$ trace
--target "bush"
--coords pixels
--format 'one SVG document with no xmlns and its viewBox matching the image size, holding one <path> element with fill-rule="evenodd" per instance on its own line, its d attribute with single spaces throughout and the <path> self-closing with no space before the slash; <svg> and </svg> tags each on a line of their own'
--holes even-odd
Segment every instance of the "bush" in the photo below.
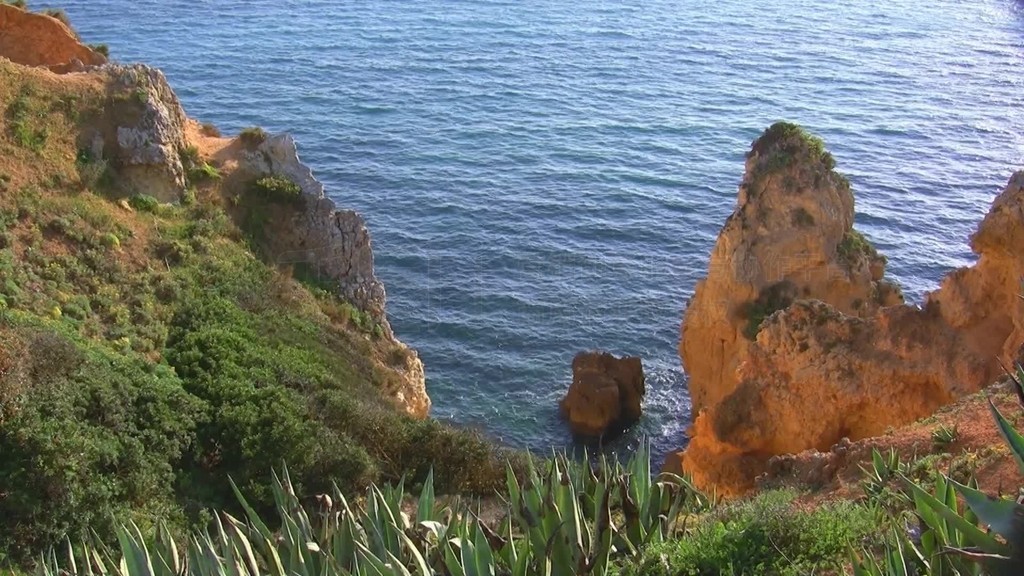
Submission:
<svg viewBox="0 0 1024 576">
<path fill-rule="evenodd" d="M 17 401 L 19 407 L 0 429 L 0 485 L 9 489 L 0 501 L 0 556 L 24 560 L 59 542 L 65 534 L 81 534 L 88 528 L 110 535 L 114 523 L 153 514 L 174 524 L 173 503 L 174 463 L 190 443 L 198 404 L 185 393 L 173 372 L 97 348 L 46 329 L 20 329 L 17 333 L 32 353 L 21 361 L 32 385 L 24 387 Z"/>
<path fill-rule="evenodd" d="M 129 205 L 134 209 L 141 212 L 156 213 L 160 210 L 160 202 L 155 197 L 144 194 L 136 194 L 129 198 L 128 201 Z"/>
<path fill-rule="evenodd" d="M 257 195 L 263 199 L 272 202 L 287 204 L 296 204 L 301 203 L 303 197 L 301 188 L 295 183 L 286 177 L 275 175 L 270 175 L 258 179 L 254 181 L 250 188 L 251 193 Z"/>
<path fill-rule="evenodd" d="M 799 494 L 790 491 L 781 490 L 761 493 L 752 499 L 726 505 L 701 520 L 690 534 L 646 550 L 643 561 L 627 569 L 626 573 L 631 575 L 716 576 L 724 574 L 751 575 L 800 576 L 830 570 L 841 572 L 848 560 L 846 556 L 851 545 L 858 546 L 875 531 L 876 515 L 871 509 L 849 502 L 822 505 L 813 510 L 803 510 L 793 502 Z"/>
<path fill-rule="evenodd" d="M 750 340 L 755 340 L 763 321 L 777 311 L 784 309 L 794 302 L 796 295 L 796 288 L 790 281 L 782 281 L 762 289 L 755 300 L 747 303 L 740 312 L 748 320 L 743 331 L 744 336 Z"/>
<path fill-rule="evenodd" d="M 238 137 L 241 142 L 247 147 L 254 148 L 260 145 L 267 139 L 268 135 L 266 131 L 259 127 L 250 127 L 241 131 Z"/>
<path fill-rule="evenodd" d="M 204 122 L 201 127 L 201 131 L 203 135 L 210 137 L 221 137 L 221 131 L 213 124 L 209 122 Z"/>
<path fill-rule="evenodd" d="M 89 48 L 105 57 L 105 58 L 109 58 L 110 56 L 109 46 L 106 44 L 99 43 L 101 44 L 90 44 Z"/>
</svg>

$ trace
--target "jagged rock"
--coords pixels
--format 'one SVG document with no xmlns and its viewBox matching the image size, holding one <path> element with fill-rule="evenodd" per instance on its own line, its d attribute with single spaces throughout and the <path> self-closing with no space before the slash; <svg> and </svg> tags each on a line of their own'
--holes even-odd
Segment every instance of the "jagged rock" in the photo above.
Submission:
<svg viewBox="0 0 1024 576">
<path fill-rule="evenodd" d="M 246 152 L 244 164 L 240 168 L 255 176 L 272 174 L 284 176 L 299 185 L 305 200 L 302 209 L 295 213 L 293 222 L 271 238 L 268 250 L 270 258 L 280 265 L 304 264 L 320 277 L 335 283 L 341 296 L 356 306 L 372 315 L 390 333 L 385 314 L 386 295 L 383 284 L 375 277 L 373 255 L 369 232 L 362 217 L 352 210 L 338 210 L 334 202 L 325 195 L 324 187 L 313 175 L 310 169 L 299 160 L 295 142 L 290 135 L 282 134 L 267 138 L 253 150 Z"/>
<path fill-rule="evenodd" d="M 722 493 L 737 493 L 752 488 L 756 477 L 768 470 L 772 456 L 814 449 L 824 451 L 845 437 L 856 441 L 916 420 L 990 383 L 1000 373 L 999 360 L 1008 365 L 1016 358 L 1023 340 L 1021 300 L 1017 297 L 1024 266 L 1024 173 L 1017 173 L 997 199 L 971 243 L 980 260 L 976 266 L 951 273 L 923 308 L 905 305 L 891 306 L 899 294 L 880 280 L 879 259 L 864 249 L 860 265 L 851 265 L 843 282 L 809 282 L 810 291 L 773 288 L 759 293 L 760 300 L 778 309 L 759 324 L 755 340 L 735 338 L 731 347 L 721 341 L 696 338 L 736 333 L 735 318 L 720 313 L 739 298 L 748 298 L 754 289 L 740 281 L 762 276 L 735 274 L 734 258 L 750 258 L 750 237 L 737 233 L 727 223 L 713 257 L 703 298 L 688 308 L 684 324 L 683 360 L 689 369 L 692 361 L 699 369 L 691 374 L 691 387 L 699 392 L 700 411 L 690 432 L 691 440 L 685 452 L 669 460 L 666 465 L 686 469 L 700 486 L 717 486 Z M 834 259 L 809 268 L 812 279 L 821 269 L 851 262 L 837 249 Z M 701 360 L 700 350 L 710 343 L 721 366 Z M 709 305 L 708 285 L 718 289 L 719 308 Z M 851 298 L 867 289 L 871 302 L 857 306 Z M 744 188 L 758 180 L 749 160 Z M 719 246 L 740 240 L 732 252 L 719 252 Z M 749 193 L 741 189 L 741 209 L 750 202 Z M 797 174 L 813 174 L 806 166 L 796 166 Z M 776 251 L 770 257 L 787 259 L 787 251 Z M 810 465 L 813 475 L 829 472 Z M 763 217 L 747 225 L 752 228 L 766 221 Z M 817 152 L 799 163 L 814 162 Z M 786 229 L 785 222 L 776 220 L 772 225 Z"/>
<path fill-rule="evenodd" d="M 106 66 L 103 70 L 114 83 L 119 96 L 108 112 L 116 132 L 106 134 L 99 155 L 113 159 L 118 172 L 120 185 L 126 193 L 145 193 L 163 202 L 177 202 L 187 187 L 185 170 L 180 154 L 187 144 L 185 136 L 186 115 L 178 99 L 160 70 L 139 64 L 127 66 L 117 65 Z"/>
<path fill-rule="evenodd" d="M 690 393 L 695 412 L 718 403 L 736 388 L 736 372 L 765 317 L 800 298 L 818 298 L 851 315 L 869 315 L 881 306 L 902 303 L 902 295 L 883 280 L 885 261 L 853 227 L 854 202 L 848 181 L 834 170 L 834 161 L 821 142 L 790 123 L 773 125 L 755 142 L 747 158 L 737 206 L 720 233 L 710 259 L 707 277 L 698 283 L 683 320 L 680 353 L 690 379 Z"/>
<path fill-rule="evenodd" d="M 4 57 L 17 64 L 46 67 L 56 72 L 74 71 L 76 67 L 73 62 L 78 61 L 79 66 L 104 64 L 107 60 L 103 55 L 82 44 L 73 31 L 60 21 L 47 15 L 34 13 L 6 4 L 0 3 L 0 57 Z"/>
<path fill-rule="evenodd" d="M 642 413 L 642 400 L 645 393 L 644 377 L 641 359 L 637 357 L 618 358 L 611 354 L 600 352 L 581 352 L 573 359 L 573 381 L 566 396 L 561 400 L 560 407 L 574 433 L 585 436 L 600 437 L 611 431 L 619 430 L 630 425 L 639 419 Z"/>
</svg>

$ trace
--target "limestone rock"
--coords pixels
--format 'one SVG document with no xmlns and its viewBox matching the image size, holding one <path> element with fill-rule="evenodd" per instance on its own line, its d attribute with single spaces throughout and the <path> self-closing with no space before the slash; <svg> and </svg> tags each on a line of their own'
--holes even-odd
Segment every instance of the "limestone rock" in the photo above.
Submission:
<svg viewBox="0 0 1024 576">
<path fill-rule="evenodd" d="M 598 437 L 630 425 L 639 419 L 642 413 L 642 400 L 645 393 L 644 377 L 641 359 L 637 357 L 618 358 L 611 354 L 602 352 L 581 352 L 573 359 L 573 381 L 566 395 L 560 403 L 561 411 L 568 421 L 573 432 L 583 436 Z"/>
<path fill-rule="evenodd" d="M 426 418 L 432 404 L 426 390 L 423 364 L 415 352 L 396 339 L 386 317 L 386 294 L 383 285 L 376 276 L 370 235 L 362 216 L 352 210 L 339 210 L 334 201 L 327 197 L 322 183 L 316 179 L 310 168 L 300 161 L 294 139 L 288 133 L 266 137 L 263 141 L 253 146 L 244 146 L 238 166 L 239 177 L 244 181 L 268 175 L 282 176 L 298 185 L 304 200 L 296 210 L 279 212 L 278 221 L 270 223 L 273 229 L 267 236 L 266 255 L 280 267 L 303 266 L 309 273 L 334 284 L 340 296 L 361 310 L 367 312 L 383 330 L 383 337 L 392 341 L 397 350 L 390 355 L 401 359 L 401 363 L 391 366 L 403 374 L 400 384 L 382 391 L 403 410 L 416 418 Z"/>
<path fill-rule="evenodd" d="M 0 56 L 22 65 L 47 67 L 56 72 L 62 72 L 75 69 L 74 62 L 78 62 L 79 66 L 104 64 L 107 60 L 104 56 L 81 43 L 73 31 L 60 21 L 47 15 L 34 13 L 6 4 L 0 3 Z"/>
<path fill-rule="evenodd" d="M 865 248 L 857 248 L 859 260 L 849 259 L 851 243 L 841 240 L 833 252 L 805 249 L 813 240 L 772 239 L 777 252 L 758 248 L 760 242 L 777 234 L 803 236 L 778 218 L 760 217 L 747 224 L 748 229 L 766 228 L 754 237 L 734 225 L 751 203 L 750 189 L 771 191 L 772 183 L 757 189 L 758 171 L 749 158 L 739 207 L 721 234 L 708 273 L 685 316 L 681 349 L 698 410 L 687 450 L 670 461 L 690 473 L 700 486 L 717 486 L 722 494 L 739 493 L 751 488 L 773 456 L 813 449 L 824 451 L 846 437 L 854 441 L 884 433 L 888 428 L 908 424 L 992 382 L 1000 372 L 1000 361 L 1009 366 L 1017 357 L 1024 338 L 1020 284 L 1024 271 L 1024 173 L 1015 174 L 972 239 L 972 247 L 979 256 L 978 265 L 951 273 L 922 308 L 896 304 L 902 299 L 895 287 L 882 280 L 881 259 Z M 819 196 L 836 200 L 819 206 L 825 222 L 834 215 L 833 225 L 823 226 L 820 247 L 828 247 L 848 221 L 846 192 Z M 730 310 L 756 292 L 756 308 L 773 310 L 746 339 Z M 796 150 L 804 156 L 788 169 L 791 181 L 800 182 L 800 175 L 827 182 L 804 165 L 819 156 L 813 147 Z M 762 273 L 773 262 L 789 262 L 792 249 L 809 258 L 797 258 L 806 290 L 784 266 L 775 275 Z M 785 177 L 786 172 L 769 172 L 771 180 Z M 837 265 L 848 272 L 838 279 L 835 273 Z M 760 155 L 758 141 L 750 158 Z M 818 223 L 813 207 L 805 208 Z"/>
<path fill-rule="evenodd" d="M 349 210 L 339 210 L 331 199 L 326 196 L 323 185 L 313 175 L 310 169 L 299 160 L 295 142 L 290 135 L 282 134 L 267 138 L 253 150 L 247 152 L 241 169 L 255 177 L 272 174 L 285 176 L 300 186 L 305 200 L 302 209 L 294 214 L 294 221 L 280 227 L 271 239 L 270 257 L 280 265 L 303 265 L 319 276 L 336 284 L 339 294 L 354 305 L 367 312 L 390 333 L 385 314 L 386 295 L 383 284 L 376 278 L 370 235 L 363 218 L 356 212 Z"/>
<path fill-rule="evenodd" d="M 143 65 L 137 64 L 128 66 L 115 65 L 107 66 L 103 70 L 115 85 L 120 96 L 108 112 L 117 132 L 104 138 L 105 156 L 115 161 L 120 184 L 126 193 L 145 193 L 163 202 L 177 202 L 188 185 L 180 153 L 187 145 L 185 135 L 186 115 L 178 99 L 160 70 Z"/>
<path fill-rule="evenodd" d="M 754 144 L 747 158 L 737 206 L 721 231 L 711 255 L 707 277 L 699 282 L 684 315 L 680 353 L 690 379 L 690 391 L 694 412 L 716 404 L 736 388 L 735 370 L 745 358 L 763 319 L 799 298 L 819 298 L 847 314 L 866 316 L 883 306 L 902 303 L 901 293 L 883 280 L 885 261 L 853 227 L 854 203 L 848 180 L 834 171 L 834 162 L 819 140 L 791 124 L 779 123 L 771 127 Z"/>
</svg>

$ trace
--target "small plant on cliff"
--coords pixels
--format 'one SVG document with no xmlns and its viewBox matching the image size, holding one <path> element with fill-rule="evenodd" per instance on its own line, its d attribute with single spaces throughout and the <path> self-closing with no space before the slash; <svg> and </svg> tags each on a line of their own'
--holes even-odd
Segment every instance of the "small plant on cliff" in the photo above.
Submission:
<svg viewBox="0 0 1024 576">
<path fill-rule="evenodd" d="M 251 187 L 251 192 L 268 201 L 273 202 L 287 204 L 296 204 L 302 202 L 302 190 L 297 184 L 286 177 L 277 175 L 271 175 L 262 177 L 254 181 Z"/>
<path fill-rule="evenodd" d="M 69 28 L 71 28 L 71 23 L 65 11 L 60 9 L 47 9 L 43 11 L 43 15 L 44 14 L 55 19 L 59 21 Z"/>
<path fill-rule="evenodd" d="M 260 145 L 267 139 L 268 135 L 266 131 L 259 127 L 249 127 L 241 131 L 238 137 L 241 142 L 248 147 L 253 148 Z"/>
<path fill-rule="evenodd" d="M 808 228 L 814 226 L 815 220 L 813 216 L 803 207 L 798 207 L 791 212 L 791 222 L 794 227 L 801 228 Z"/>
<path fill-rule="evenodd" d="M 824 143 L 820 138 L 809 133 L 799 125 L 787 122 L 776 122 L 766 129 L 758 139 L 754 141 L 748 157 L 758 156 L 759 160 L 758 166 L 759 171 L 771 172 L 788 167 L 801 151 L 805 149 L 811 158 L 819 160 L 828 171 L 835 169 L 835 161 L 831 154 L 826 151 Z"/>
<path fill-rule="evenodd" d="M 27 9 L 27 2 L 24 0 L 7 0 L 5 3 L 12 6 L 25 10 Z"/>
<path fill-rule="evenodd" d="M 190 183 L 195 183 L 218 180 L 222 177 L 219 170 L 208 163 L 202 158 L 197 147 L 192 144 L 181 149 L 180 154 L 181 160 L 186 172 L 186 177 Z"/>
<path fill-rule="evenodd" d="M 755 340 L 763 321 L 777 311 L 784 309 L 794 302 L 796 295 L 796 288 L 790 281 L 782 281 L 769 286 L 762 289 L 756 299 L 746 304 L 740 312 L 747 321 L 743 331 L 744 336 L 750 340 Z"/>
<path fill-rule="evenodd" d="M 7 108 L 7 115 L 10 126 L 10 130 L 15 141 L 19 146 L 29 149 L 37 153 L 41 152 L 46 144 L 49 134 L 47 127 L 41 123 L 40 119 L 46 115 L 40 108 L 35 92 L 31 88 L 25 87 L 21 93 Z"/>
<path fill-rule="evenodd" d="M 110 56 L 109 46 L 106 44 L 99 43 L 101 44 L 90 44 L 89 48 L 107 58 L 111 57 Z"/>
<path fill-rule="evenodd" d="M 134 209 L 141 212 L 154 213 L 154 214 L 158 212 L 160 208 L 160 202 L 152 196 L 144 194 L 136 194 L 128 199 L 128 204 Z"/>
<path fill-rule="evenodd" d="M 841 263 L 849 270 L 854 270 L 864 262 L 869 262 L 873 260 L 881 258 L 877 251 L 864 235 L 855 229 L 852 229 L 845 233 L 836 248 L 836 252 Z"/>
</svg>

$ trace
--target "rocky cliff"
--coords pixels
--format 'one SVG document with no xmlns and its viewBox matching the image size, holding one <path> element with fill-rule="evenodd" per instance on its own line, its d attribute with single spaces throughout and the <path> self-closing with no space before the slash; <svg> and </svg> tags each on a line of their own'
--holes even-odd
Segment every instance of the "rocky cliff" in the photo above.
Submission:
<svg viewBox="0 0 1024 576">
<path fill-rule="evenodd" d="M 386 318 L 384 286 L 376 276 L 370 235 L 361 214 L 338 208 L 308 167 L 300 161 L 294 140 L 286 134 L 262 137 L 258 143 L 245 143 L 237 138 L 219 138 L 204 134 L 196 121 L 189 119 L 162 71 L 142 64 L 126 65 L 107 63 L 106 58 L 80 42 L 72 30 L 58 19 L 0 3 L 0 56 L 26 69 L 13 68 L 10 73 L 36 77 L 41 84 L 69 87 L 94 94 L 96 98 L 71 97 L 54 105 L 75 118 L 76 141 L 83 188 L 103 184 L 110 193 L 126 198 L 143 194 L 165 203 L 178 203 L 201 183 L 203 167 L 215 174 L 218 185 L 210 187 L 219 202 L 231 205 L 260 176 L 277 176 L 299 187 L 301 202 L 268 207 L 259 231 L 265 260 L 287 271 L 301 265 L 321 285 L 329 285 L 378 331 L 390 350 L 384 354 L 388 370 L 401 374 L 399 385 L 392 382 L 382 391 L 407 413 L 421 419 L 428 416 L 431 402 L 426 393 L 423 366 L 416 353 L 396 339 Z M 19 100 L 27 102 L 45 95 L 23 90 Z M 46 130 L 37 131 L 45 141 Z"/>
<path fill-rule="evenodd" d="M 1021 343 L 1019 283 L 1024 267 L 1022 175 L 1015 175 L 971 241 L 980 261 L 976 266 L 951 273 L 922 308 L 904 305 L 898 288 L 883 278 L 885 261 L 853 227 L 853 196 L 821 142 L 791 124 L 776 124 L 755 142 L 748 157 L 736 209 L 724 226 L 711 257 L 707 279 L 700 282 L 684 317 L 680 353 L 689 375 L 696 416 L 687 450 L 667 463 L 669 468 L 681 465 L 702 485 L 716 485 L 725 493 L 748 490 L 770 456 L 812 449 L 825 450 L 843 438 L 858 440 L 913 421 L 991 382 L 999 372 L 999 361 L 1012 362 Z"/>
</svg>

